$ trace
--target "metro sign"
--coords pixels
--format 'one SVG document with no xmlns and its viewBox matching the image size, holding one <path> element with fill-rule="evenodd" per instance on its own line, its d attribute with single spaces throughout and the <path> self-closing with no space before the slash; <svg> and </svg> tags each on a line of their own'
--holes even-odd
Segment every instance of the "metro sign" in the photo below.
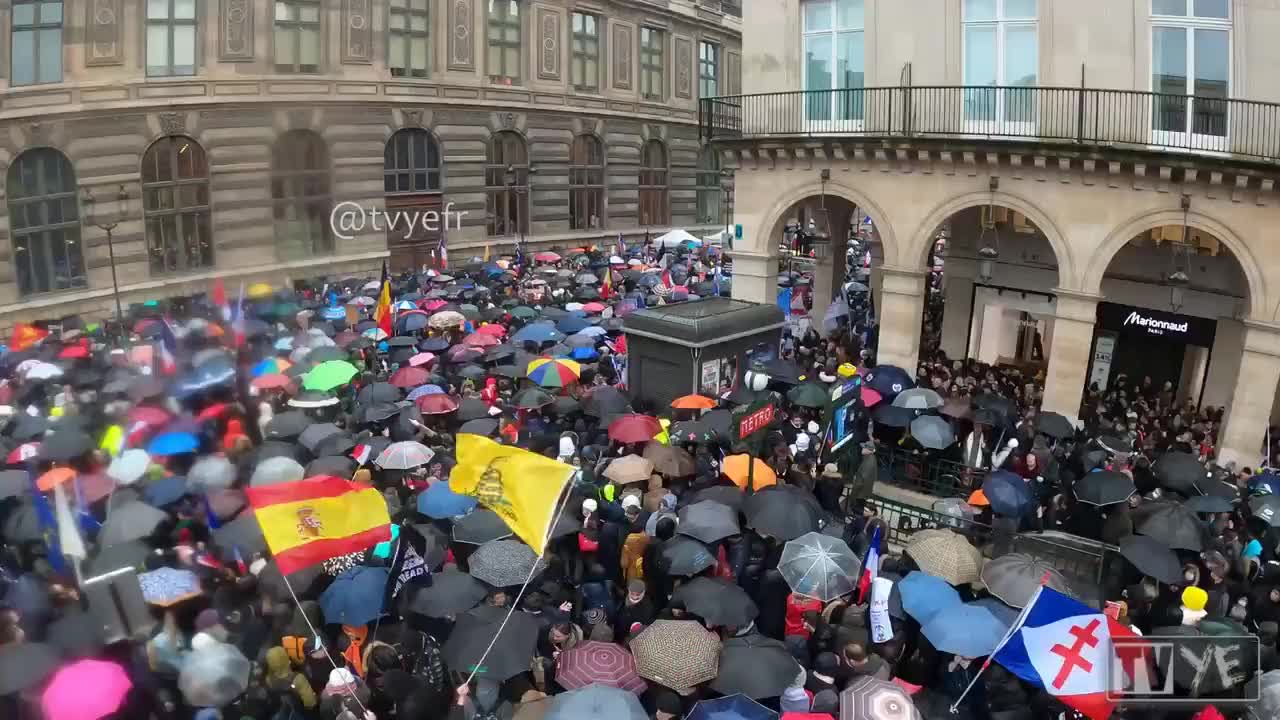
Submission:
<svg viewBox="0 0 1280 720">
<path fill-rule="evenodd" d="M 739 439 L 742 440 L 772 423 L 775 418 L 775 408 L 771 403 L 765 405 L 746 414 L 740 419 L 738 427 L 739 431 Z"/>
</svg>

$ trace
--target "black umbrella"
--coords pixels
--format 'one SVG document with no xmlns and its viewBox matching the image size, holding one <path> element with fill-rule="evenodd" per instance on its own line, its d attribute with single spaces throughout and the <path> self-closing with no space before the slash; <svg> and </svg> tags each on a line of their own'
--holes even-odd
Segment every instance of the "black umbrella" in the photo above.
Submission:
<svg viewBox="0 0 1280 720">
<path fill-rule="evenodd" d="M 448 568 L 431 576 L 431 585 L 422 587 L 414 592 L 407 606 L 407 611 L 430 617 L 440 618 L 459 615 L 477 607 L 487 594 L 487 590 L 484 584 L 467 573 L 463 573 L 454 568 Z"/>
<path fill-rule="evenodd" d="M 343 434 L 343 430 L 333 423 L 316 423 L 308 418 L 308 422 L 314 423 L 306 427 L 298 437 L 299 443 L 315 454 L 315 449 L 325 438 Z"/>
<path fill-rule="evenodd" d="M 1249 507 L 1253 517 L 1263 521 L 1271 527 L 1280 527 L 1280 496 L 1269 495 L 1250 497 Z"/>
<path fill-rule="evenodd" d="M 754 699 L 762 699 L 780 696 L 795 680 L 802 668 L 784 644 L 778 640 L 758 634 L 751 634 L 746 636 L 729 638 L 722 645 L 718 674 L 711 684 L 711 688 L 717 692 L 726 695 L 740 693 Z"/>
<path fill-rule="evenodd" d="M 142 566 L 147 558 L 152 552 L 151 548 L 139 539 L 102 547 L 97 554 L 88 560 L 85 570 L 86 575 L 102 575 L 121 568 L 136 568 Z"/>
<path fill-rule="evenodd" d="M 348 453 L 355 448 L 357 444 L 352 436 L 343 432 L 328 436 L 321 441 L 313 448 L 313 452 L 318 458 L 341 457 L 345 459 Z M 311 477 L 315 474 L 308 471 L 307 476 Z"/>
<path fill-rule="evenodd" d="M 506 609 L 484 606 L 463 614 L 458 619 L 443 649 L 443 657 L 450 670 L 461 673 L 473 673 L 479 677 L 501 682 L 528 670 L 537 643 L 540 625 L 534 617 L 522 611 L 511 612 L 508 620 Z"/>
<path fill-rule="evenodd" d="M 85 454 L 95 446 L 93 439 L 86 433 L 76 430 L 59 430 L 47 435 L 40 445 L 38 458 L 43 461 L 62 462 L 71 460 Z"/>
<path fill-rule="evenodd" d="M 0 472 L 0 500 L 10 497 L 22 497 L 29 491 L 31 482 L 28 471 L 23 470 L 5 470 Z"/>
<path fill-rule="evenodd" d="M 66 657 L 73 658 L 91 657 L 104 647 L 105 641 L 101 623 L 95 616 L 77 609 L 70 612 L 50 624 L 46 631 L 46 642 L 59 649 Z"/>
<path fill-rule="evenodd" d="M 554 399 L 549 393 L 537 388 L 527 388 L 514 395 L 512 402 L 517 408 L 526 409 L 535 409 L 543 407 L 552 403 Z"/>
<path fill-rule="evenodd" d="M 1136 525 L 1136 531 L 1163 543 L 1170 548 L 1199 552 L 1209 544 L 1210 534 L 1208 526 L 1192 511 L 1179 504 L 1166 504 L 1147 515 L 1145 519 Z"/>
<path fill-rule="evenodd" d="M 62 658 L 57 648 L 49 644 L 32 642 L 6 644 L 0 647 L 0 696 L 8 695 L 33 688 L 48 678 L 61 663 Z"/>
<path fill-rule="evenodd" d="M 914 419 L 919 415 L 919 411 L 912 409 L 899 407 L 886 403 L 881 403 L 872 410 L 871 417 L 875 423 L 891 427 L 902 428 L 908 428 Z"/>
<path fill-rule="evenodd" d="M 254 451 L 252 464 L 255 466 L 269 459 L 276 457 L 286 457 L 302 462 L 309 460 L 305 449 L 298 445 L 275 440 L 267 440 Z"/>
<path fill-rule="evenodd" d="M 591 389 L 585 396 L 582 401 L 585 414 L 598 418 L 605 418 L 615 415 L 626 413 L 630 411 L 630 402 L 622 393 L 612 386 L 602 386 Z"/>
<path fill-rule="evenodd" d="M 749 595 L 740 586 L 722 580 L 705 577 L 698 577 L 680 585 L 670 597 L 673 601 L 682 603 L 688 611 L 700 617 L 710 626 L 744 627 L 758 616 L 759 610 Z"/>
<path fill-rule="evenodd" d="M 1125 502 L 1136 490 L 1133 480 L 1125 474 L 1114 471 L 1099 470 L 1087 473 L 1074 483 L 1073 490 L 1077 499 L 1086 504 L 1102 506 Z"/>
<path fill-rule="evenodd" d="M 984 393 L 973 398 L 972 404 L 975 410 L 988 410 L 994 413 L 1006 424 L 1011 424 L 1017 415 L 1017 406 L 1011 399 L 991 393 Z"/>
<path fill-rule="evenodd" d="M 727 485 L 717 485 L 696 491 L 689 499 L 688 503 L 691 504 L 703 501 L 711 501 L 728 506 L 736 510 L 740 508 L 745 499 L 745 494 L 739 487 Z"/>
<path fill-rule="evenodd" d="M 821 512 L 820 506 L 804 491 L 793 486 L 770 486 L 754 493 L 744 499 L 742 510 L 747 520 L 747 525 L 761 533 L 783 541 L 791 540 L 818 529 Z"/>
<path fill-rule="evenodd" d="M 381 403 L 395 403 L 402 398 L 401 391 L 394 386 L 384 382 L 380 382 L 364 386 L 357 394 L 357 402 L 364 407 Z"/>
<path fill-rule="evenodd" d="M 1183 574 L 1182 565 L 1174 551 L 1156 539 L 1141 535 L 1131 535 L 1122 539 L 1119 545 L 1121 555 L 1143 574 L 1167 584 L 1179 584 L 1183 582 Z"/>
<path fill-rule="evenodd" d="M 235 519 L 212 532 L 213 543 L 218 547 L 218 555 L 224 562 L 233 562 L 238 551 L 241 557 L 250 557 L 257 553 L 265 553 L 268 548 L 256 516 L 252 513 L 243 513 Z"/>
<path fill-rule="evenodd" d="M 265 428 L 266 438 L 284 440 L 297 438 L 315 422 L 312 418 L 303 412 L 295 410 L 275 415 L 267 424 Z M 304 442 L 304 446 L 310 447 Z"/>
<path fill-rule="evenodd" d="M 455 522 L 453 528 L 453 539 L 457 542 L 476 545 L 511 536 L 512 532 L 503 519 L 493 511 L 486 508 L 477 508 Z"/>
<path fill-rule="evenodd" d="M 458 405 L 458 409 L 454 412 L 454 417 L 461 422 L 465 422 L 478 419 L 489 418 L 489 405 L 479 398 L 469 397 L 461 400 Z"/>
<path fill-rule="evenodd" d="M 258 589 L 274 601 L 287 604 L 294 595 L 308 596 L 313 584 L 320 578 L 323 569 L 322 565 L 315 565 L 295 571 L 286 576 L 281 573 L 274 558 L 257 574 Z"/>
<path fill-rule="evenodd" d="M 1050 411 L 1041 411 L 1036 418 L 1036 427 L 1038 432 L 1052 438 L 1061 439 L 1072 437 L 1075 431 L 1071 422 L 1064 416 L 1058 413 Z"/>
<path fill-rule="evenodd" d="M 679 520 L 678 532 L 706 543 L 714 543 L 724 538 L 740 533 L 736 510 L 726 505 L 708 500 L 704 500 L 686 506 L 680 509 L 678 515 Z"/>
<path fill-rule="evenodd" d="M 787 400 L 794 405 L 810 408 L 824 408 L 830 400 L 830 393 L 824 386 L 811 382 L 805 382 L 790 389 L 786 395 Z"/>
<path fill-rule="evenodd" d="M 23 413 L 8 428 L 10 437 L 20 442 L 26 442 L 42 436 L 50 427 L 49 422 L 42 416 L 34 416 Z"/>
<path fill-rule="evenodd" d="M 711 426 L 700 420 L 689 420 L 674 422 L 669 430 L 669 436 L 673 443 L 705 443 L 713 441 L 717 436 L 716 432 Z"/>
<path fill-rule="evenodd" d="M 716 561 L 715 557 L 704 544 L 692 538 L 685 536 L 678 536 L 663 543 L 661 549 L 659 563 L 667 574 L 681 576 L 692 576 L 715 565 Z"/>
<path fill-rule="evenodd" d="M 482 419 L 476 419 L 465 422 L 460 426 L 458 432 L 466 434 L 473 434 L 485 436 L 492 436 L 498 428 L 499 423 L 496 419 L 490 418 L 484 418 Z"/>
<path fill-rule="evenodd" d="M 362 407 L 359 416 L 360 422 L 365 423 L 377 423 L 385 421 L 399 414 L 401 407 L 395 403 L 383 402 L 379 402 L 374 404 Z"/>
<path fill-rule="evenodd" d="M 1158 458 L 1151 468 L 1159 480 L 1162 487 L 1179 492 L 1185 495 L 1198 495 L 1197 484 L 1205 479 L 1207 474 L 1205 467 L 1194 454 L 1183 452 L 1172 451 L 1165 453 Z"/>
<path fill-rule="evenodd" d="M 1198 495 L 1190 498 L 1183 503 L 1185 507 L 1197 513 L 1210 513 L 1229 512 L 1233 510 L 1235 504 L 1230 498 L 1210 494 L 1208 495 Z"/>
<path fill-rule="evenodd" d="M 145 503 L 137 501 L 131 501 L 122 504 L 112 510 L 110 515 L 103 524 L 97 540 L 101 545 L 106 546 L 147 538 L 169 517 L 166 513 Z"/>
</svg>

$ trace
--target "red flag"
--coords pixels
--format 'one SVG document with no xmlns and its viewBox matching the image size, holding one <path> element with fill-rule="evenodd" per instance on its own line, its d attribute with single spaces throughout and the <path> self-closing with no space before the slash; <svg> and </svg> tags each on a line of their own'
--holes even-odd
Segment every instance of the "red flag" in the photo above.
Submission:
<svg viewBox="0 0 1280 720">
<path fill-rule="evenodd" d="M 15 351 L 20 351 L 29 349 L 48 337 L 49 333 L 48 331 L 27 323 L 17 323 L 14 327 L 13 333 L 9 345 L 10 350 Z"/>
<path fill-rule="evenodd" d="M 222 278 L 217 278 L 214 282 L 212 293 L 212 298 L 213 302 L 218 308 L 224 322 L 228 322 L 231 320 L 230 313 L 230 308 L 227 301 L 227 297 L 224 283 Z"/>
<path fill-rule="evenodd" d="M 612 271 L 606 268 L 602 285 L 601 286 L 600 296 L 602 300 L 606 300 L 610 298 L 614 295 L 612 276 Z"/>
</svg>

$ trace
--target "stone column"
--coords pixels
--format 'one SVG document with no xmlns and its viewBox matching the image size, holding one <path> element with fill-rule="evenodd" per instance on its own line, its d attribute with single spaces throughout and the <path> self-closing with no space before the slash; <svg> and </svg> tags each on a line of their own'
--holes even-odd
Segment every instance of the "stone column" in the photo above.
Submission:
<svg viewBox="0 0 1280 720">
<path fill-rule="evenodd" d="M 1218 460 L 1222 463 L 1234 461 L 1237 465 L 1256 466 L 1261 458 L 1261 448 L 1271 414 L 1280 375 L 1280 328 L 1245 320 L 1244 345 L 1230 405 L 1218 441 Z"/>
<path fill-rule="evenodd" d="M 952 274 L 949 272 L 944 275 L 944 306 L 941 333 L 941 348 L 951 360 L 964 360 L 969 341 L 972 318 L 974 282 L 972 278 Z"/>
<path fill-rule="evenodd" d="M 1195 399 L 1205 407 L 1226 407 L 1230 404 L 1237 379 L 1246 333 L 1246 329 L 1242 321 L 1231 318 L 1218 318 L 1214 340 L 1209 359 L 1209 369 L 1204 381 L 1203 393 Z"/>
<path fill-rule="evenodd" d="M 778 258 L 774 254 L 743 251 L 732 251 L 728 253 L 733 260 L 732 297 L 736 299 L 765 304 L 777 303 Z"/>
<path fill-rule="evenodd" d="M 1096 318 L 1096 307 L 1100 297 L 1056 289 L 1055 314 L 1042 409 L 1059 413 L 1074 421 L 1078 420 L 1089 365 Z"/>
<path fill-rule="evenodd" d="M 903 368 L 910 376 L 915 377 L 919 356 L 926 273 L 923 269 L 900 268 L 883 266 L 878 269 L 881 285 L 877 315 L 879 321 L 877 363 L 881 365 L 893 365 Z"/>
</svg>

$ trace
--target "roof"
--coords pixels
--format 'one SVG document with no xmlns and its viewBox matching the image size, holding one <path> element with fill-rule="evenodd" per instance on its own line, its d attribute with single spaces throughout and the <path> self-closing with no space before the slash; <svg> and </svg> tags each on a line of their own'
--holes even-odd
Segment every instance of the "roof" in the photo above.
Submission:
<svg viewBox="0 0 1280 720">
<path fill-rule="evenodd" d="M 702 300 L 645 308 L 629 314 L 624 321 L 624 329 L 626 333 L 687 346 L 699 347 L 716 344 L 741 337 L 765 333 L 782 327 L 785 321 L 782 311 L 775 304 L 760 304 L 726 298 L 708 298 Z"/>
</svg>

